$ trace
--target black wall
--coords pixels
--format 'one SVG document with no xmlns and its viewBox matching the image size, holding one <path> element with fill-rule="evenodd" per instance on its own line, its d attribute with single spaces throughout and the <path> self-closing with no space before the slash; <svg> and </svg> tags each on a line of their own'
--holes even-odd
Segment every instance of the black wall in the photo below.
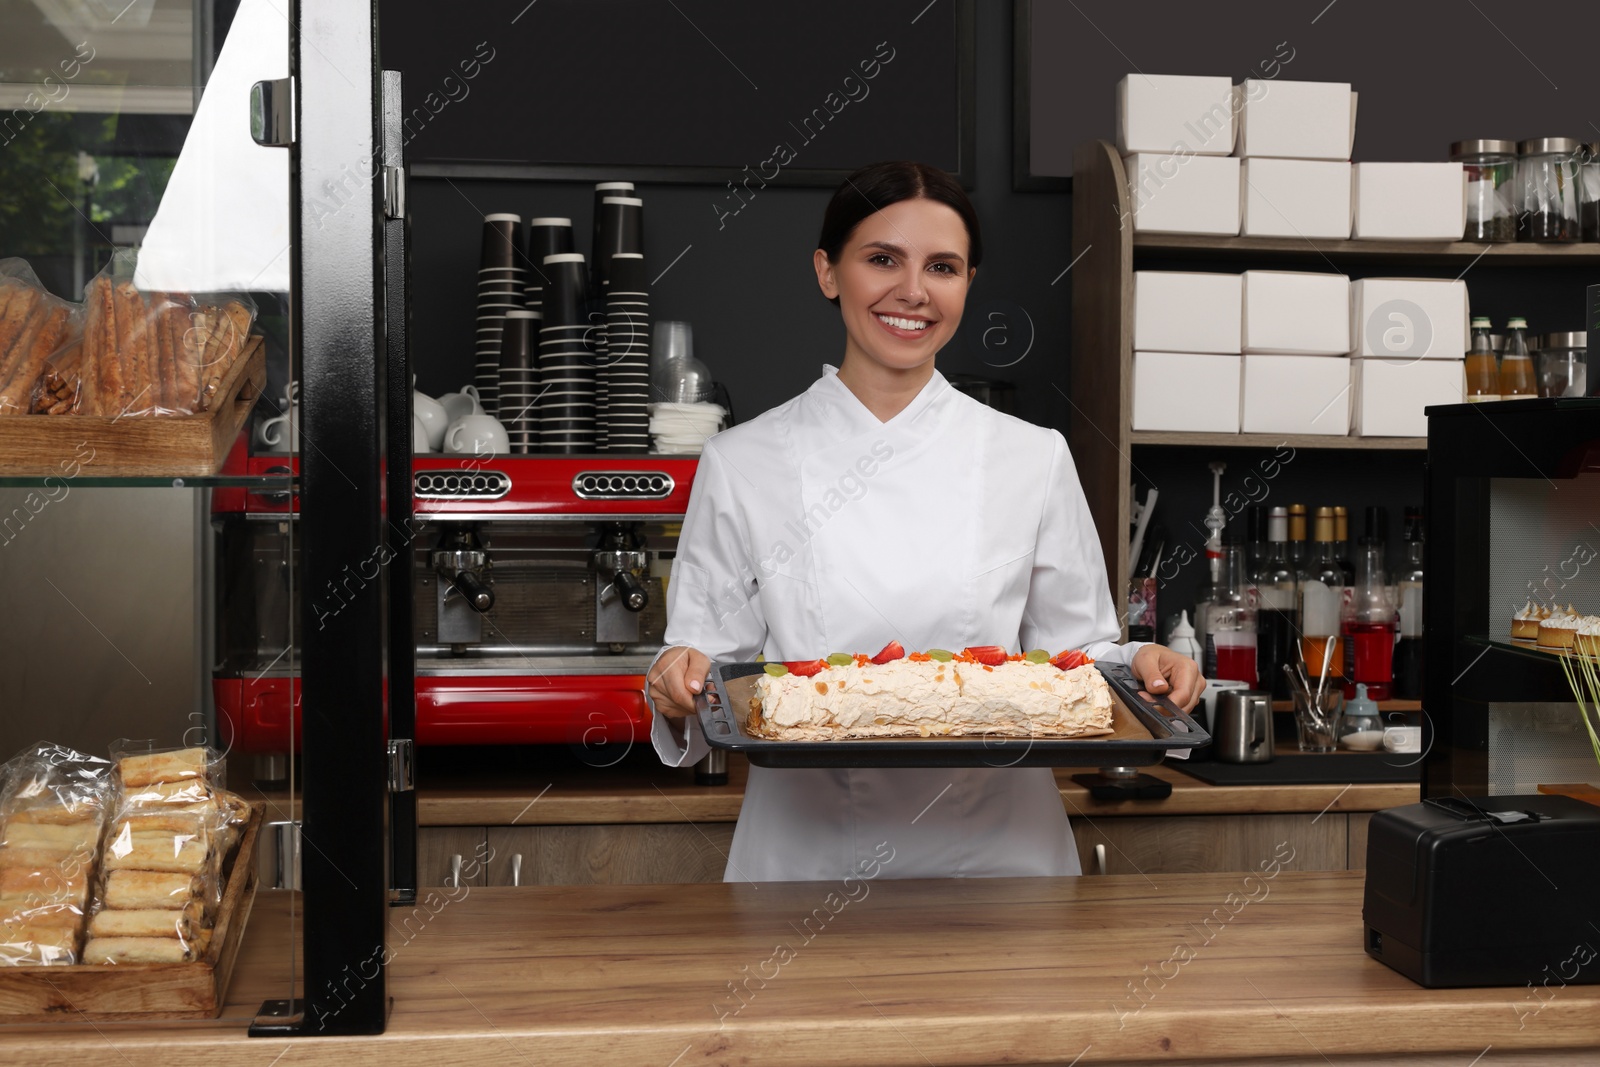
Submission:
<svg viewBox="0 0 1600 1067">
<path fill-rule="evenodd" d="M 831 189 L 770 187 L 759 191 L 740 213 L 718 220 L 728 194 L 725 185 L 640 185 L 645 204 L 645 246 L 652 277 L 667 271 L 652 290 L 652 316 L 692 322 L 697 354 L 729 388 L 739 419 L 748 418 L 806 389 L 825 363 L 839 363 L 845 340 L 838 312 L 818 292 L 810 259 Z M 1001 378 L 1018 383 L 1019 416 L 1066 431 L 1066 354 L 1070 331 L 1070 276 L 1058 278 L 1070 261 L 1070 197 L 1011 193 L 1011 5 L 991 0 L 977 4 L 977 173 L 972 195 L 984 227 L 985 254 L 961 330 L 938 360 L 941 371 Z M 415 360 L 424 392 L 455 390 L 471 379 L 475 284 L 482 215 L 493 212 L 572 217 L 581 242 L 591 226 L 593 184 L 414 179 L 408 191 L 412 225 Z M 440 114 L 438 121 L 489 121 L 494 117 L 494 98 L 475 94 Z M 878 97 L 870 96 L 858 105 L 875 122 L 894 124 L 894 112 L 872 112 Z M 742 177 L 730 168 L 727 181 Z"/>
<path fill-rule="evenodd" d="M 837 311 L 817 293 L 810 258 L 829 190 L 768 188 L 719 226 L 716 209 L 727 191 L 721 186 L 644 185 L 646 251 L 653 275 L 666 271 L 651 291 L 654 316 L 692 322 L 698 354 L 731 392 L 739 418 L 748 419 L 805 389 L 826 363 L 840 360 L 844 338 Z M 1065 432 L 1072 412 L 1067 396 L 1070 329 L 1070 194 L 1011 191 L 1012 5 L 985 0 L 977 5 L 977 169 L 972 195 L 985 228 L 986 258 L 971 294 L 961 332 L 939 358 L 941 371 L 1001 378 L 1017 385 L 1017 415 Z M 501 211 L 573 217 L 579 235 L 588 233 L 592 203 L 591 185 L 457 180 L 412 181 L 414 356 L 424 392 L 457 389 L 471 379 L 475 273 L 482 214 Z M 1264 504 L 1345 504 L 1358 519 L 1366 504 L 1384 504 L 1391 511 L 1391 560 L 1397 560 L 1403 506 L 1421 503 L 1423 453 L 1301 452 L 1272 483 Z M 1230 462 L 1223 491 L 1239 489 L 1265 452 L 1138 447 L 1134 450 L 1135 482 L 1162 492 L 1157 514 L 1175 538 L 1198 545 L 1211 495 L 1210 459 Z M 1527 314 L 1537 330 L 1581 328 L 1582 289 L 1581 273 L 1474 268 L 1468 278 L 1475 313 Z M 1188 605 L 1204 565 L 1196 561 L 1161 590 L 1161 616 Z M 439 120 L 492 121 L 494 100 L 473 96 Z M 1461 76 L 1462 56 L 1421 50 L 1416 58 L 1447 79 Z M 1241 270 L 1243 265 L 1188 262 L 1182 268 Z M 1109 136 L 1114 116 L 1107 112 L 1102 126 Z M 1508 80 L 1506 92 L 1519 92 L 1517 79 Z M 893 113 L 874 117 L 893 124 Z"/>
</svg>

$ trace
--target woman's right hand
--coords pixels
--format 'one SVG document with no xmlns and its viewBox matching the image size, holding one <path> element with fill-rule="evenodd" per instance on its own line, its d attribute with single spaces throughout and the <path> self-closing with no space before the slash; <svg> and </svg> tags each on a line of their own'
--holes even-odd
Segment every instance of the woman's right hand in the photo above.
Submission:
<svg viewBox="0 0 1600 1067">
<path fill-rule="evenodd" d="M 699 650 L 686 646 L 675 646 L 665 651 L 651 668 L 647 681 L 647 688 L 656 711 L 670 718 L 685 718 L 695 715 L 695 697 L 703 690 L 710 666 L 709 658 Z"/>
</svg>

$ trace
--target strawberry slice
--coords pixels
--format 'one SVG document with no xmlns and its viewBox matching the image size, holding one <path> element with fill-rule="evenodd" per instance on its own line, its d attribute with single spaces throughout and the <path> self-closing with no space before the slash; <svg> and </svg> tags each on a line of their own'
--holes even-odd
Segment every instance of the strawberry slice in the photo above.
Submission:
<svg viewBox="0 0 1600 1067">
<path fill-rule="evenodd" d="M 1003 665 L 1007 660 L 1007 654 L 1005 649 L 999 646 L 969 646 L 964 651 L 980 664 L 992 666 Z"/>
<path fill-rule="evenodd" d="M 784 662 L 784 666 L 793 674 L 803 677 L 811 677 L 826 669 L 828 665 L 823 659 L 808 661 Z"/>
<path fill-rule="evenodd" d="M 1092 664 L 1093 660 L 1082 651 L 1077 649 L 1064 651 L 1050 661 L 1052 665 L 1063 671 L 1071 670 L 1084 665 Z"/>
<path fill-rule="evenodd" d="M 870 659 L 873 664 L 882 665 L 905 657 L 905 649 L 899 641 L 891 641 L 877 654 Z"/>
</svg>

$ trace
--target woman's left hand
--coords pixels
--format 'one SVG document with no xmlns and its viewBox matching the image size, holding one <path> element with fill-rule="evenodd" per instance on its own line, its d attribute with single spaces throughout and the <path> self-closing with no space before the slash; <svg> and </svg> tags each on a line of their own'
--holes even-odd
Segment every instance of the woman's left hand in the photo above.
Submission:
<svg viewBox="0 0 1600 1067">
<path fill-rule="evenodd" d="M 1205 688 L 1205 683 L 1200 671 L 1192 659 L 1159 644 L 1147 644 L 1136 653 L 1131 666 L 1133 673 L 1141 682 L 1147 694 L 1157 697 L 1168 697 L 1187 713 L 1194 708 Z"/>
</svg>

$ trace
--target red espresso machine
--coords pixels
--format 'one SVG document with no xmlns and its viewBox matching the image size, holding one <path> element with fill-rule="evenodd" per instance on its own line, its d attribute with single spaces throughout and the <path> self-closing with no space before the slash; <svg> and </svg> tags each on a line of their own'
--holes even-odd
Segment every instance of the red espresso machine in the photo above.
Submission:
<svg viewBox="0 0 1600 1067">
<path fill-rule="evenodd" d="M 650 714 L 642 695 L 645 669 L 662 646 L 668 576 L 696 467 L 697 457 L 630 455 L 473 457 L 423 454 L 413 460 L 414 520 L 391 547 L 394 559 L 352 560 L 338 588 L 298 591 L 312 601 L 313 621 L 339 609 L 383 566 L 409 565 L 413 575 L 416 652 L 416 743 L 423 746 L 561 744 L 621 755 L 632 744 L 649 744 Z M 287 493 L 223 488 L 212 493 L 215 567 L 213 685 L 219 736 L 232 750 L 255 756 L 257 780 L 282 780 L 291 733 L 298 746 L 298 664 L 292 657 L 286 598 L 295 584 L 294 501 Z M 264 475 L 293 464 L 290 456 L 242 456 L 233 467 Z M 702 782 L 726 782 L 724 761 L 709 759 L 696 769 Z"/>
</svg>

